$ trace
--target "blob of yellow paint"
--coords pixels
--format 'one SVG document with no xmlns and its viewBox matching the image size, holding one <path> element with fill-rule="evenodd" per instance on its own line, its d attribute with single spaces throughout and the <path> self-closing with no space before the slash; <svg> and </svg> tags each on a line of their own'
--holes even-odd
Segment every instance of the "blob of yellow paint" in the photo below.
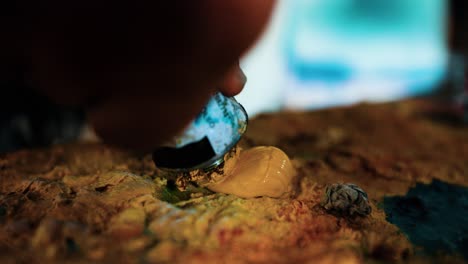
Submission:
<svg viewBox="0 0 468 264">
<path fill-rule="evenodd" d="M 212 191 L 230 194 L 245 198 L 249 198 L 262 196 L 266 196 L 275 198 L 284 196 L 292 191 L 292 183 L 295 176 L 296 172 L 287 155 L 281 150 L 275 147 L 267 146 L 261 146 L 242 151 L 239 155 L 226 160 L 224 169 L 225 177 L 220 181 L 206 186 Z"/>
</svg>

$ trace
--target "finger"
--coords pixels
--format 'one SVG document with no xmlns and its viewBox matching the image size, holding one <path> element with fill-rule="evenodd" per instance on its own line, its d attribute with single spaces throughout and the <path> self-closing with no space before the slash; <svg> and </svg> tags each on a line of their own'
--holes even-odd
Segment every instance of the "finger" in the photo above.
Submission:
<svg viewBox="0 0 468 264">
<path fill-rule="evenodd" d="M 30 54 L 32 77 L 43 91 L 59 103 L 85 105 L 91 121 L 99 135 L 104 141 L 127 147 L 149 150 L 178 132 L 199 113 L 222 78 L 238 60 L 242 53 L 255 41 L 268 19 L 273 0 L 227 0 L 223 1 L 205 0 L 181 4 L 168 1 L 144 1 L 137 7 L 129 3 L 85 0 L 71 3 L 50 0 L 36 3 L 44 6 L 33 13 L 35 21 L 27 31 L 31 32 Z M 237 94 L 241 88 L 241 84 L 227 84 L 225 94 Z"/>
<path fill-rule="evenodd" d="M 120 87 L 114 79 L 127 76 L 131 78 L 135 71 L 146 71 L 155 78 L 167 77 L 174 78 L 192 78 L 189 82 L 198 82 L 202 80 L 219 80 L 255 40 L 268 20 L 274 0 L 201 0 L 196 2 L 180 4 L 168 1 L 144 1 L 137 6 L 126 2 L 118 3 L 106 1 L 98 2 L 87 0 L 72 3 L 49 0 L 36 3 L 39 7 L 28 14 L 36 21 L 26 28 L 33 42 L 28 43 L 33 78 L 37 81 L 37 86 L 58 102 L 69 104 L 95 103 L 118 89 L 130 89 L 135 93 L 135 87 Z M 170 87 L 175 92 L 181 92 L 182 87 Z"/>
<path fill-rule="evenodd" d="M 121 94 L 115 95 L 96 106 L 88 110 L 87 114 L 90 122 L 96 133 L 106 143 L 141 151 L 151 151 L 157 146 L 168 140 L 173 136 L 181 132 L 188 123 L 194 118 L 203 107 L 211 95 L 210 92 L 192 94 L 188 97 L 172 98 L 169 96 L 150 94 L 141 94 L 134 96 L 126 94 Z"/>
<path fill-rule="evenodd" d="M 239 66 L 240 65 L 237 65 L 231 69 L 223 80 L 220 87 L 219 91 L 220 91 L 226 96 L 231 97 L 236 95 L 240 93 L 244 87 L 246 82 L 247 82 L 247 78 L 242 70 Z"/>
</svg>

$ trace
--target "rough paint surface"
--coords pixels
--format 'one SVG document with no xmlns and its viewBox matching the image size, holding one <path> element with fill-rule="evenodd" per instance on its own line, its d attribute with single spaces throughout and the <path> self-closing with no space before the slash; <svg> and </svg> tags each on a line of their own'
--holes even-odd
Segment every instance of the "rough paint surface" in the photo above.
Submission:
<svg viewBox="0 0 468 264">
<path fill-rule="evenodd" d="M 403 195 L 418 183 L 429 183 L 434 179 L 468 187 L 468 128 L 429 119 L 432 104 L 413 101 L 380 105 L 361 105 L 353 107 L 306 113 L 284 113 L 261 116 L 252 121 L 243 143 L 244 148 L 262 145 L 276 146 L 286 152 L 297 169 L 299 178 L 297 195 L 292 198 L 276 199 L 267 197 L 248 199 L 196 189 L 189 193 L 178 193 L 155 174 L 151 157 L 141 157 L 100 145 L 75 145 L 57 146 L 42 150 L 21 151 L 0 157 L 0 263 L 25 262 L 87 263 L 92 262 L 136 263 L 219 263 L 219 259 L 229 263 L 376 263 L 401 261 L 413 263 L 429 263 L 426 256 L 414 254 L 415 249 L 400 229 L 386 220 L 386 215 L 380 205 L 385 196 Z M 367 192 L 373 212 L 368 217 L 348 219 L 326 213 L 320 205 L 326 186 L 335 183 L 354 183 Z M 435 263 L 464 263 L 463 257 L 454 255 L 430 256 Z"/>
</svg>

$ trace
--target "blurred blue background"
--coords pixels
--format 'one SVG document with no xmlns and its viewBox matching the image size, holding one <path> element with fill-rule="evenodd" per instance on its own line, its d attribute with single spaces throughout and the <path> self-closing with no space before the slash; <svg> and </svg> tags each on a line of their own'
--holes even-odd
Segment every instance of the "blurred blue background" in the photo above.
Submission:
<svg viewBox="0 0 468 264">
<path fill-rule="evenodd" d="M 276 111 L 282 109 L 310 109 L 351 104 L 363 101 L 389 101 L 429 93 L 435 89 L 445 76 L 448 57 L 446 46 L 446 1 L 442 0 L 278 0 L 272 19 L 264 34 L 253 49 L 242 59 L 241 65 L 249 79 L 245 89 L 237 98 L 246 108 L 251 115 L 261 112 Z"/>
</svg>

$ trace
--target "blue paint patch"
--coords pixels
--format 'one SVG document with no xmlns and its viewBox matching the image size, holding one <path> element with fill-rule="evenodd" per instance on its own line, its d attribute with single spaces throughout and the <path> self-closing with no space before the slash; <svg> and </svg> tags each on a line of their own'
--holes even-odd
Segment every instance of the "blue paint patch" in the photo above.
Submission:
<svg viewBox="0 0 468 264">
<path fill-rule="evenodd" d="M 387 220 L 396 225 L 406 234 L 412 243 L 423 248 L 425 253 L 430 255 L 440 253 L 459 254 L 463 255 L 465 259 L 468 259 L 468 188 L 450 184 L 438 180 L 434 180 L 430 185 L 418 184 L 413 188 L 404 196 L 384 197 L 384 209 L 387 215 Z"/>
</svg>

